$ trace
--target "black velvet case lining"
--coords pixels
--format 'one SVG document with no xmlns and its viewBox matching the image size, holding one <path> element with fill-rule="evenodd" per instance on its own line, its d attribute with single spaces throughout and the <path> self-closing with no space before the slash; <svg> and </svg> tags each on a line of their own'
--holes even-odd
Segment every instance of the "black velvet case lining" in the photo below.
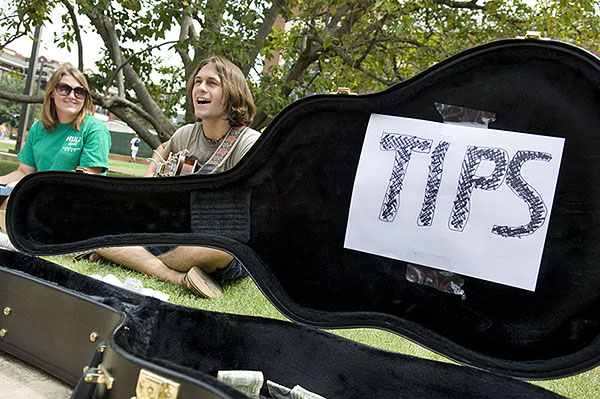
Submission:
<svg viewBox="0 0 600 399">
<path fill-rule="evenodd" d="M 126 179 L 75 175 L 64 172 L 44 172 L 26 177 L 14 190 L 8 211 L 8 230 L 16 247 L 38 254 L 64 253 L 102 246 L 152 243 L 205 244 L 228 250 L 243 262 L 260 288 L 281 311 L 296 321 L 321 327 L 373 326 L 397 332 L 460 362 L 521 378 L 552 378 L 576 373 L 600 364 L 600 260 L 599 179 L 600 69 L 597 57 L 564 43 L 527 40 L 495 42 L 457 55 L 410 80 L 380 93 L 362 96 L 316 96 L 296 102 L 281 113 L 235 170 L 216 176 L 187 176 L 168 179 Z M 376 113 L 442 121 L 433 104 L 438 102 L 493 112 L 497 115 L 490 128 L 566 138 L 559 178 L 536 290 L 532 292 L 465 277 L 465 299 L 405 281 L 405 263 L 343 248 L 343 243 L 355 173 L 369 116 Z M 217 214 L 211 216 L 205 211 L 218 202 Z M 231 225 L 220 217 L 231 213 Z"/>
<path fill-rule="evenodd" d="M 219 370 L 261 370 L 266 378 L 287 386 L 299 385 L 329 398 L 361 399 L 366 398 L 483 398 L 527 397 L 532 398 L 557 398 L 556 394 L 530 384 L 470 368 L 412 357 L 373 348 L 315 329 L 277 320 L 212 312 L 173 305 L 121 289 L 73 272 L 48 261 L 26 255 L 0 250 L 0 268 L 23 272 L 39 280 L 55 285 L 57 289 L 84 295 L 127 314 L 126 327 L 119 327 L 108 337 L 108 344 L 129 356 L 173 370 L 213 386 L 229 398 L 245 398 L 214 378 Z M 121 391 L 126 381 L 119 380 Z"/>
</svg>

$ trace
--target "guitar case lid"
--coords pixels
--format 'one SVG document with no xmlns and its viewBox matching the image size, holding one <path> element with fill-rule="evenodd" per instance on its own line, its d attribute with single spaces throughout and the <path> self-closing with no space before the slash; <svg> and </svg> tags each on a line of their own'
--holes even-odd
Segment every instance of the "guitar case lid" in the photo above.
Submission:
<svg viewBox="0 0 600 399">
<path fill-rule="evenodd" d="M 14 245 L 24 252 L 41 255 L 63 254 L 109 246 L 148 244 L 206 245 L 223 249 L 238 257 L 267 298 L 285 315 L 297 322 L 321 328 L 376 327 L 397 333 L 460 363 L 504 375 L 527 379 L 557 378 L 582 372 L 600 364 L 600 164 L 600 62 L 596 56 L 578 47 L 561 42 L 532 39 L 495 41 L 463 52 L 441 62 L 410 79 L 377 93 L 362 95 L 317 95 L 298 100 L 282 111 L 267 128 L 252 149 L 234 169 L 218 175 L 192 175 L 167 178 L 119 178 L 63 172 L 39 172 L 25 177 L 13 190 L 7 211 L 7 230 Z M 505 189 L 529 187 L 525 168 L 532 164 L 548 166 L 549 193 L 514 193 L 522 225 L 542 235 L 534 287 L 524 288 L 443 268 L 443 262 L 420 262 L 346 247 L 351 209 L 373 114 L 442 126 L 460 119 L 465 110 L 484 117 L 487 129 L 470 129 L 469 137 L 515 133 L 559 140 L 562 146 L 549 163 L 529 147 L 535 158 L 518 161 L 513 150 L 495 161 L 495 169 L 472 180 L 471 218 L 475 221 L 477 198 L 501 192 L 483 188 L 505 159 L 511 171 L 494 182 Z M 389 178 L 394 164 L 402 166 L 400 144 L 384 169 L 378 169 L 370 176 Z M 402 218 L 400 201 L 393 232 L 414 227 L 415 214 L 407 226 Z M 373 186 L 378 212 L 388 188 Z M 395 241 L 399 253 L 410 253 L 409 238 Z M 510 249 L 500 260 L 519 271 Z M 499 216 L 514 206 L 507 203 L 488 213 Z M 523 234 L 502 239 L 526 243 L 530 236 Z M 421 156 L 433 164 L 433 159 L 411 147 L 414 160 Z M 449 220 L 440 204 L 435 220 Z M 545 213 L 533 201 L 541 196 L 547 206 Z M 482 165 L 494 155 L 481 152 L 478 158 Z M 466 252 L 480 243 L 462 240 Z M 496 259 L 477 258 L 482 267 Z M 408 166 L 406 180 L 416 172 Z M 366 228 L 364 236 L 379 234 Z M 440 248 L 449 247 L 440 239 Z M 442 112 L 449 104 L 451 113 Z"/>
</svg>

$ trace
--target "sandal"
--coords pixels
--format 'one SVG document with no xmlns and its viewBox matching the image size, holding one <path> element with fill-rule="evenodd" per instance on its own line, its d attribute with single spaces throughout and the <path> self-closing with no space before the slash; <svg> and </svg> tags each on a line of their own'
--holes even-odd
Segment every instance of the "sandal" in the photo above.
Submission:
<svg viewBox="0 0 600 399">
<path fill-rule="evenodd" d="M 91 251 L 87 251 L 74 254 L 72 258 L 76 261 L 84 260 L 83 259 L 91 261 L 96 261 L 100 259 L 100 256 L 93 250 Z"/>
<path fill-rule="evenodd" d="M 184 279 L 185 284 L 190 291 L 202 297 L 213 298 L 219 298 L 222 294 L 222 289 L 218 282 L 211 276 L 203 271 L 198 267 L 193 267 L 185 274 Z"/>
</svg>

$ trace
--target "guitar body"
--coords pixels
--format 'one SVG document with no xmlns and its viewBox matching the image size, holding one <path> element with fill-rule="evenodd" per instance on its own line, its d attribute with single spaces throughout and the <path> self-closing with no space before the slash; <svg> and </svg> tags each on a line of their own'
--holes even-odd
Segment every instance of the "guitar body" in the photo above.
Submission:
<svg viewBox="0 0 600 399">
<path fill-rule="evenodd" d="M 159 177 L 171 177 L 196 173 L 199 170 L 198 161 L 188 156 L 187 155 L 187 151 L 181 151 L 175 154 L 170 154 L 166 161 L 162 162 L 156 162 L 157 167 L 156 176 Z"/>
<path fill-rule="evenodd" d="M 15 247 L 34 254 L 60 254 L 113 245 L 154 244 L 206 245 L 224 249 L 238 258 L 270 301 L 284 314 L 299 323 L 328 328 L 368 326 L 391 330 L 461 363 L 520 378 L 553 378 L 577 373 L 600 364 L 600 145 L 600 63 L 596 57 L 579 48 L 559 42 L 526 39 L 493 42 L 451 57 L 413 78 L 378 93 L 357 96 L 319 95 L 296 101 L 278 115 L 235 169 L 218 175 L 196 175 L 162 179 L 100 177 L 59 172 L 43 172 L 25 177 L 12 193 L 7 214 L 8 230 Z M 407 262 L 344 247 L 356 175 L 371 114 L 378 114 L 437 122 L 444 121 L 435 106 L 436 102 L 495 113 L 488 129 L 564 138 L 564 147 L 535 290 L 526 290 L 462 275 L 464 295 L 456 295 L 406 279 Z M 170 201 L 154 201 L 157 192 Z"/>
</svg>

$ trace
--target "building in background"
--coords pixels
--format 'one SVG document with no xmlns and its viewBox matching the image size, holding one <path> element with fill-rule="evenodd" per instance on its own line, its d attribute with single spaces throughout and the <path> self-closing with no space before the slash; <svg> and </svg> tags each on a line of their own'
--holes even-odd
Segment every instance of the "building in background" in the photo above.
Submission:
<svg viewBox="0 0 600 399">
<path fill-rule="evenodd" d="M 29 67 L 29 57 L 24 56 L 11 49 L 5 48 L 0 51 L 0 74 L 8 72 L 20 76 L 25 79 L 27 74 L 27 70 Z M 62 64 L 55 60 L 48 60 L 45 56 L 40 56 L 37 61 L 37 65 L 39 65 L 36 72 L 36 84 L 37 89 L 43 91 L 49 78 Z M 41 71 L 41 80 L 40 77 L 40 69 Z"/>
<path fill-rule="evenodd" d="M 127 144 L 135 132 L 127 125 L 118 119 L 111 113 L 107 110 L 99 106 L 95 106 L 93 115 L 100 120 L 104 122 L 108 129 L 111 133 L 113 144 L 111 148 L 111 153 L 128 155 L 130 151 Z M 29 65 L 29 57 L 23 55 L 11 49 L 5 48 L 0 51 L 0 75 L 4 73 L 8 73 L 22 77 L 25 81 Z M 43 56 L 39 56 L 37 62 L 37 66 L 34 81 L 33 95 L 42 95 L 49 79 L 56 70 L 61 67 L 63 63 L 55 60 L 50 60 Z M 152 149 L 146 145 L 142 145 L 138 154 L 142 156 L 152 156 Z M 90 70 L 86 70 L 83 72 L 89 75 L 94 72 Z M 29 128 L 34 121 L 32 117 L 27 126 Z M 33 108 L 40 104 L 33 104 Z M 16 130 L 17 129 L 13 129 L 13 134 Z"/>
<path fill-rule="evenodd" d="M 22 55 L 16 51 L 8 48 L 0 49 L 0 74 L 5 73 L 15 74 L 25 79 L 29 65 L 29 57 Z M 55 60 L 50 60 L 43 56 L 38 56 L 36 72 L 34 82 L 35 87 L 32 95 L 38 95 L 45 90 L 46 85 L 49 79 L 56 70 L 65 64 Z M 110 117 L 108 111 L 99 107 L 95 107 L 94 116 L 101 120 L 106 121 L 110 119 L 115 119 Z M 87 76 L 94 71 L 85 69 L 84 72 Z"/>
</svg>

